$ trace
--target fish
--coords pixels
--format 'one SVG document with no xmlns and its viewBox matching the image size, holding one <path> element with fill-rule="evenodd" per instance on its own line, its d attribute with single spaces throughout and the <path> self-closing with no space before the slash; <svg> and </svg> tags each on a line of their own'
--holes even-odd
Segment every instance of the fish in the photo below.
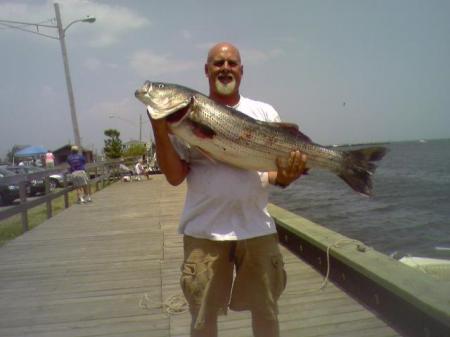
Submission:
<svg viewBox="0 0 450 337">
<path fill-rule="evenodd" d="M 190 146 L 196 148 L 208 158 L 214 161 L 222 162 L 240 169 L 264 172 L 277 171 L 277 158 L 282 166 L 286 166 L 292 151 L 299 151 L 307 156 L 306 169 L 316 168 L 327 170 L 335 174 L 348 184 L 355 191 L 366 196 L 371 196 L 373 192 L 373 186 L 372 177 L 377 167 L 375 163 L 383 158 L 388 149 L 382 146 L 371 146 L 347 151 L 321 145 L 314 142 L 308 136 L 301 132 L 296 124 L 271 122 L 257 120 L 233 108 L 217 103 L 205 95 L 193 89 L 180 85 L 171 83 L 146 81 L 143 86 L 135 90 L 135 97 L 145 105 L 150 118 L 157 120 L 165 118 L 170 132 Z"/>
</svg>

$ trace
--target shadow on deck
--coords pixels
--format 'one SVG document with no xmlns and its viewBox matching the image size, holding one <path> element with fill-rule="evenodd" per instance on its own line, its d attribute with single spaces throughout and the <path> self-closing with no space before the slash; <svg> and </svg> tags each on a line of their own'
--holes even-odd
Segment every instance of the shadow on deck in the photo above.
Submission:
<svg viewBox="0 0 450 337">
<path fill-rule="evenodd" d="M 189 312 L 169 316 L 163 309 L 163 302 L 172 296 L 182 295 L 179 286 L 179 268 L 182 256 L 182 240 L 176 229 L 184 199 L 185 187 L 174 188 L 169 186 L 161 176 L 153 176 L 152 180 L 129 183 L 117 183 L 95 194 L 93 204 L 75 205 L 0 248 L 0 337 L 30 336 L 37 337 L 119 336 L 130 337 L 189 336 Z M 288 286 L 280 300 L 280 318 L 281 336 L 310 336 L 381 337 L 400 336 L 391 327 L 331 283 L 321 292 L 322 275 L 282 247 L 288 274 Z M 252 336 L 249 312 L 231 312 L 220 319 L 219 332 L 220 337 Z"/>
</svg>

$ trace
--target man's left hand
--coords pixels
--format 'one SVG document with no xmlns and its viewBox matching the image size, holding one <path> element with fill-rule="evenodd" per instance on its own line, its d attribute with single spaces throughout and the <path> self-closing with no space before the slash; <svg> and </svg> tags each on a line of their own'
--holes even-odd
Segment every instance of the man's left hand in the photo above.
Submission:
<svg viewBox="0 0 450 337">
<path fill-rule="evenodd" d="M 283 166 L 280 158 L 277 158 L 277 175 L 275 179 L 275 184 L 282 186 L 287 186 L 297 179 L 302 175 L 306 173 L 308 169 L 306 167 L 307 156 L 299 151 L 292 151 L 288 160 L 287 166 Z"/>
</svg>

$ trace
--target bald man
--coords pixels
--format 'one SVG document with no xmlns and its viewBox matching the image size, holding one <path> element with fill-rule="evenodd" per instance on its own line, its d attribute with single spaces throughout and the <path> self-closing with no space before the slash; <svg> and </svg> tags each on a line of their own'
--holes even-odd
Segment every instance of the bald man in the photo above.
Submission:
<svg viewBox="0 0 450 337">
<path fill-rule="evenodd" d="M 183 234 L 184 258 L 180 282 L 192 315 L 191 336 L 196 337 L 204 336 L 213 337 L 218 335 L 217 320 L 218 314 L 226 314 L 228 309 L 239 311 L 250 310 L 252 314 L 252 328 L 255 337 L 279 337 L 278 310 L 277 301 L 286 286 L 286 274 L 279 248 L 275 225 L 267 210 L 269 184 L 286 187 L 304 173 L 306 156 L 297 151 L 292 152 L 287 167 L 278 166 L 278 170 L 273 172 L 244 171 L 218 162 L 212 162 L 196 149 L 187 147 L 169 132 L 167 123 L 163 120 L 151 120 L 155 137 L 156 151 L 159 165 L 168 182 L 175 186 L 187 180 L 187 192 L 185 204 L 179 227 L 179 233 Z M 209 51 L 204 69 L 209 84 L 209 97 L 218 103 L 234 108 L 258 120 L 280 122 L 280 117 L 271 105 L 243 97 L 239 90 L 244 71 L 239 50 L 231 43 L 224 42 L 214 45 Z"/>
</svg>

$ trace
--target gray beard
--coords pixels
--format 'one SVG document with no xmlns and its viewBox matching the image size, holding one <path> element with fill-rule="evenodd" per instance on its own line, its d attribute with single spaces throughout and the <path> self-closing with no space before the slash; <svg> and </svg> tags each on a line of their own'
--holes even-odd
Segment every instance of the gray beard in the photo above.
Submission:
<svg viewBox="0 0 450 337">
<path fill-rule="evenodd" d="M 215 81 L 215 86 L 217 91 L 222 95 L 229 95 L 233 93 L 236 87 L 236 81 L 233 77 L 233 80 L 227 84 L 225 84 L 221 83 L 217 78 Z"/>
</svg>

